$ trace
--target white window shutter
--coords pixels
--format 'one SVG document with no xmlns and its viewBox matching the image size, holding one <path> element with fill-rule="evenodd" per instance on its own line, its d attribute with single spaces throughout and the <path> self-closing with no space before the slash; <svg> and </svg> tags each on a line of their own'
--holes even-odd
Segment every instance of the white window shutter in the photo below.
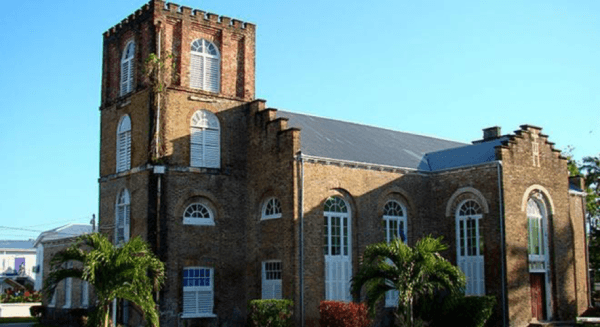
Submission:
<svg viewBox="0 0 600 327">
<path fill-rule="evenodd" d="M 219 131 L 215 130 L 207 129 L 205 132 L 205 139 L 204 158 L 206 167 L 219 168 L 220 164 Z"/>
<path fill-rule="evenodd" d="M 190 87 L 195 88 L 202 89 L 203 87 L 204 61 L 202 56 L 194 54 L 191 55 L 190 70 Z"/>
<path fill-rule="evenodd" d="M 192 127 L 190 135 L 190 165 L 193 167 L 202 167 L 204 162 L 203 157 L 203 130 L 200 128 Z"/>
<path fill-rule="evenodd" d="M 129 239 L 130 233 L 130 205 L 128 204 L 123 206 L 123 211 L 124 219 L 123 225 L 124 225 L 123 229 L 124 237 L 123 235 L 123 239 L 126 243 Z"/>
<path fill-rule="evenodd" d="M 206 58 L 206 85 L 205 89 L 215 93 L 219 92 L 219 58 Z"/>
<path fill-rule="evenodd" d="M 213 300 L 213 294 L 212 290 L 207 290 L 205 291 L 198 291 L 197 294 L 197 300 L 199 312 L 201 314 L 212 314 L 214 305 Z"/>
<path fill-rule="evenodd" d="M 129 60 L 123 60 L 121 64 L 121 95 L 125 95 L 125 94 L 129 93 L 128 86 L 129 86 L 130 62 Z"/>
</svg>

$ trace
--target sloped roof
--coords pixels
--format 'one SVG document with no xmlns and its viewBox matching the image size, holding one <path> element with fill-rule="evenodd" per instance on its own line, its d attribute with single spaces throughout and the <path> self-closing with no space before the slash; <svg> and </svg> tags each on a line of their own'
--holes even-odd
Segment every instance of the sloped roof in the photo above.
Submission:
<svg viewBox="0 0 600 327">
<path fill-rule="evenodd" d="M 55 240 L 72 237 L 78 236 L 83 234 L 92 233 L 93 229 L 92 225 L 82 224 L 70 224 L 61 226 L 41 233 L 38 237 L 35 242 L 35 247 L 39 243 L 43 241 Z"/>
<path fill-rule="evenodd" d="M 33 250 L 34 246 L 34 240 L 29 239 L 31 240 L 0 240 L 0 249 L 29 249 Z"/>
<path fill-rule="evenodd" d="M 423 170 L 429 170 L 425 155 L 428 153 L 465 146 L 467 144 L 426 136 L 396 131 L 382 128 L 302 114 L 278 110 L 277 117 L 288 118 L 288 127 L 301 128 L 301 150 L 304 155 L 341 160 Z"/>
<path fill-rule="evenodd" d="M 419 168 L 425 170 L 436 171 L 466 166 L 493 161 L 496 159 L 495 154 L 495 147 L 500 145 L 504 142 L 508 141 L 508 137 L 504 136 L 490 141 L 480 142 L 474 144 L 430 153 L 426 154 L 423 166 Z"/>
</svg>

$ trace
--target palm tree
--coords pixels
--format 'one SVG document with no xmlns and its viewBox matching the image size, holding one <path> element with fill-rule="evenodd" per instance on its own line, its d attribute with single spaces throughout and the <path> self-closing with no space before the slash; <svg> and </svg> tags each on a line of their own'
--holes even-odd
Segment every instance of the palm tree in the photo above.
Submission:
<svg viewBox="0 0 600 327">
<path fill-rule="evenodd" d="M 87 282 L 94 287 L 98 300 L 96 309 L 88 321 L 88 326 L 108 326 L 110 305 L 114 299 L 125 299 L 138 305 L 142 310 L 147 320 L 154 326 L 159 326 L 159 317 L 155 302 L 152 295 L 153 291 L 158 291 L 164 280 L 164 265 L 150 250 L 147 244 L 141 238 L 136 237 L 119 246 L 114 245 L 102 234 L 95 233 L 80 236 L 75 243 L 65 250 L 58 253 L 51 260 L 52 269 L 46 280 L 45 288 L 46 294 L 53 294 L 58 283 L 65 278 L 78 278 Z M 63 268 L 67 262 L 81 262 L 83 267 Z"/>
<path fill-rule="evenodd" d="M 414 322 L 413 311 L 413 303 L 418 299 L 423 300 L 434 295 L 435 291 L 446 290 L 453 296 L 462 293 L 466 283 L 466 278 L 459 268 L 455 266 L 439 255 L 440 251 L 446 250 L 447 246 L 442 243 L 440 238 L 435 238 L 428 236 L 417 242 L 415 246 L 411 248 L 400 239 L 396 239 L 389 243 L 384 242 L 370 245 L 365 250 L 358 272 L 352 280 L 352 293 L 359 294 L 363 286 L 365 286 L 367 304 L 373 313 L 376 306 L 384 297 L 387 291 L 398 290 L 398 307 L 395 313 L 398 320 L 408 326 L 413 326 Z"/>
</svg>

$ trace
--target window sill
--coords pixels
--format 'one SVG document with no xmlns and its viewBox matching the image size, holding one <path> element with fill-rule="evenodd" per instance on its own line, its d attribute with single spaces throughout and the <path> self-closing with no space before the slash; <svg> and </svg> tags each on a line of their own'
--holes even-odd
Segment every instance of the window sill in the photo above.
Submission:
<svg viewBox="0 0 600 327">
<path fill-rule="evenodd" d="M 282 215 L 277 215 L 273 216 L 263 216 L 261 217 L 261 221 L 268 220 L 278 219 L 282 218 Z"/>
<path fill-rule="evenodd" d="M 181 318 L 185 319 L 192 318 L 217 318 L 217 315 L 215 314 L 182 314 Z"/>
</svg>

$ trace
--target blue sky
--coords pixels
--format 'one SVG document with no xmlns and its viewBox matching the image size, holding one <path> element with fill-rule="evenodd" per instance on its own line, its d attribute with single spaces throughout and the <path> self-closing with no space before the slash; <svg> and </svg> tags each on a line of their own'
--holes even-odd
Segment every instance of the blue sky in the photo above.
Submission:
<svg viewBox="0 0 600 327">
<path fill-rule="evenodd" d="M 467 142 L 480 138 L 482 128 L 498 125 L 508 134 L 523 124 L 539 125 L 560 150 L 573 145 L 575 158 L 599 154 L 600 118 L 600 1 L 397 1 L 363 1 L 185 0 L 176 3 L 254 23 L 257 27 L 256 95 L 272 107 Z M 87 223 L 98 210 L 99 115 L 101 71 L 102 33 L 143 5 L 145 1 L 22 1 L 15 5 L 5 5 L 0 13 L 0 114 L 0 172 L 0 239 L 34 239 L 41 231 L 72 222 Z"/>
</svg>

